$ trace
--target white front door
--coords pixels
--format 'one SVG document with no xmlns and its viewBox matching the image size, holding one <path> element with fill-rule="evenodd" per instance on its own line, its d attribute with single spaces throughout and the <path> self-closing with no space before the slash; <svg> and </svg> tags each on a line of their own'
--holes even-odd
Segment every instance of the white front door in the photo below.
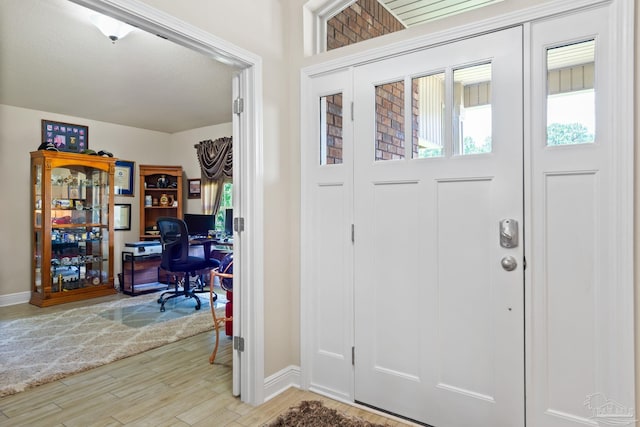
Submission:
<svg viewBox="0 0 640 427">
<path fill-rule="evenodd" d="M 354 71 L 354 147 L 355 299 L 355 401 L 435 426 L 524 426 L 523 171 L 522 29 L 517 27 L 358 67 Z M 519 241 L 505 242 L 508 234 Z"/>
</svg>

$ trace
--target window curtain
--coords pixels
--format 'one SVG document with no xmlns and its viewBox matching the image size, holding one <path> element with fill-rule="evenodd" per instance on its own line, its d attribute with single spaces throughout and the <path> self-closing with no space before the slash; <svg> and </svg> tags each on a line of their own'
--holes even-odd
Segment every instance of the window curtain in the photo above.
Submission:
<svg viewBox="0 0 640 427">
<path fill-rule="evenodd" d="M 224 184 L 232 180 L 233 174 L 232 137 L 222 137 L 215 140 L 205 140 L 196 145 L 198 162 L 201 168 L 201 196 L 202 210 L 204 214 L 216 214 L 220 206 Z"/>
</svg>

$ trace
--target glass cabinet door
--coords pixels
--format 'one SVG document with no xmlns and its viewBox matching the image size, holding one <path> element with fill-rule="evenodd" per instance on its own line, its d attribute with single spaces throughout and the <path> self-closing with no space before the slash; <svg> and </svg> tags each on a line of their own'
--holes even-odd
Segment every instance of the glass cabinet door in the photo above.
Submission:
<svg viewBox="0 0 640 427">
<path fill-rule="evenodd" d="M 51 170 L 51 282 L 51 292 L 59 292 L 99 285 L 108 280 L 107 256 L 109 244 L 108 219 L 109 195 L 108 172 L 90 167 L 62 166 Z"/>
<path fill-rule="evenodd" d="M 32 201 L 34 209 L 33 222 L 34 242 L 33 246 L 34 254 L 33 262 L 34 264 L 33 269 L 34 273 L 33 282 L 33 292 L 42 293 L 42 269 L 43 247 L 43 214 L 42 210 L 43 198 L 42 190 L 43 172 L 42 163 L 35 163 L 33 171 L 33 187 L 32 191 L 33 197 Z"/>
</svg>

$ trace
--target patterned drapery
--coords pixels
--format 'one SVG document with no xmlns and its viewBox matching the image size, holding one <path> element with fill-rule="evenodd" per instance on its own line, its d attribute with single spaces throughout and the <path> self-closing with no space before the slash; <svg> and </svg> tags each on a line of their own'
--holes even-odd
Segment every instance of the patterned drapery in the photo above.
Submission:
<svg viewBox="0 0 640 427">
<path fill-rule="evenodd" d="M 198 162 L 201 168 L 201 193 L 202 211 L 206 214 L 216 214 L 219 208 L 221 201 L 224 183 L 232 180 L 233 174 L 233 160 L 232 137 L 222 137 L 215 140 L 205 140 L 196 145 Z"/>
</svg>

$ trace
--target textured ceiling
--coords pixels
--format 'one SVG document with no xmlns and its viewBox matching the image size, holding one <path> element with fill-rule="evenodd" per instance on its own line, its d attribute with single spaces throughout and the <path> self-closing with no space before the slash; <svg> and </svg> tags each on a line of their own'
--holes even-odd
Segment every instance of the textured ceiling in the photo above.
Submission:
<svg viewBox="0 0 640 427">
<path fill-rule="evenodd" d="M 137 30 L 113 44 L 90 23 L 89 17 L 93 12 L 66 0 L 0 0 L 0 104 L 39 110 L 170 133 L 231 121 L 231 78 L 237 70 L 159 37 Z"/>
</svg>

